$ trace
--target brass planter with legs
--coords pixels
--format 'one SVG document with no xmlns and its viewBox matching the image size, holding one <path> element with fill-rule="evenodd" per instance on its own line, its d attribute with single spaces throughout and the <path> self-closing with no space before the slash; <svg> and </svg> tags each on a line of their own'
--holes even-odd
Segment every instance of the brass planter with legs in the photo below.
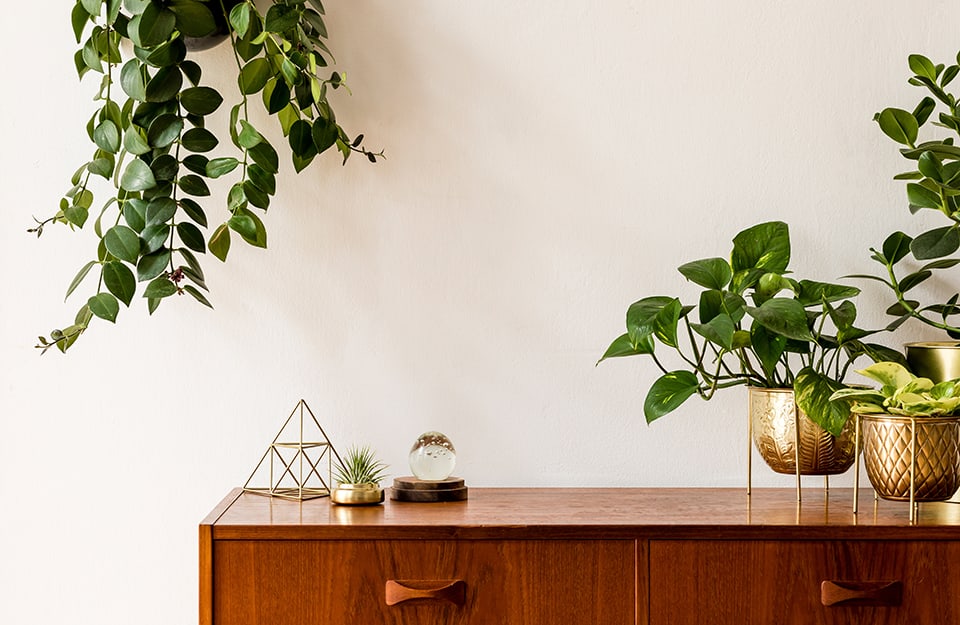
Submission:
<svg viewBox="0 0 960 625">
<path fill-rule="evenodd" d="M 960 417 L 910 417 L 884 414 L 874 415 L 860 415 L 863 444 L 864 462 L 871 485 L 880 497 L 891 500 L 911 501 L 911 472 L 913 489 L 912 501 L 916 502 L 948 500 L 960 488 Z"/>
<path fill-rule="evenodd" d="M 853 464 L 855 459 L 855 427 L 853 418 L 849 420 L 843 430 L 840 437 L 835 437 L 815 423 L 796 405 L 793 390 L 749 387 L 749 405 L 753 443 L 763 459 L 773 471 L 783 474 L 816 475 L 833 475 L 846 472 Z M 799 457 L 799 472 L 796 466 Z"/>
</svg>

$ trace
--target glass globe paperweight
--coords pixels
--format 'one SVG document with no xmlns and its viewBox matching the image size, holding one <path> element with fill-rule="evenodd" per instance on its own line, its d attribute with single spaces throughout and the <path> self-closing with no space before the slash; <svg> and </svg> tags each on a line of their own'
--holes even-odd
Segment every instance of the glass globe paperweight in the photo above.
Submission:
<svg viewBox="0 0 960 625">
<path fill-rule="evenodd" d="M 456 461 L 456 451 L 450 439 L 440 432 L 430 431 L 421 435 L 414 444 L 409 455 L 409 465 L 414 475 L 420 480 L 433 481 L 446 480 L 453 472 Z"/>
</svg>

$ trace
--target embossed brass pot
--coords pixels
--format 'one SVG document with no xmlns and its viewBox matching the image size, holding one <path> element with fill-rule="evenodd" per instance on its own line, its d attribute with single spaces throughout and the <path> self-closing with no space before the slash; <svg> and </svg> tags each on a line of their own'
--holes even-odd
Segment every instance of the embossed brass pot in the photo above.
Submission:
<svg viewBox="0 0 960 625">
<path fill-rule="evenodd" d="M 911 446 L 913 437 L 910 417 L 881 414 L 877 415 L 861 415 L 864 460 L 869 480 L 879 496 L 889 500 L 910 501 Z M 914 501 L 942 501 L 950 498 L 960 488 L 960 417 L 915 417 L 915 444 L 916 453 L 914 487 Z"/>
<path fill-rule="evenodd" d="M 960 344 L 956 341 L 948 342 L 927 342 L 909 343 L 905 345 L 906 355 L 909 366 L 913 373 L 920 377 L 927 377 L 936 383 L 942 381 L 960 378 Z"/>
<path fill-rule="evenodd" d="M 796 405 L 793 390 L 749 387 L 749 406 L 754 445 L 764 460 L 773 471 L 784 474 L 797 474 L 797 444 L 799 440 L 800 475 L 830 475 L 843 473 L 853 465 L 855 458 L 855 425 L 853 419 L 849 419 L 840 436 L 835 437 L 815 423 Z"/>
</svg>

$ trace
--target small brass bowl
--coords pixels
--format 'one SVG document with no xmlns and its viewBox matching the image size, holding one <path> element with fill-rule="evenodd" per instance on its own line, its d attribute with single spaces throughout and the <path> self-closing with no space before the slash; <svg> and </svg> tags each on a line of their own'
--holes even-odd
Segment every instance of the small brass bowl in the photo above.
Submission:
<svg viewBox="0 0 960 625">
<path fill-rule="evenodd" d="M 335 504 L 344 505 L 373 505 L 382 503 L 384 500 L 384 491 L 378 484 L 372 483 L 366 483 L 362 484 L 339 484 L 331 493 L 331 499 Z"/>
</svg>

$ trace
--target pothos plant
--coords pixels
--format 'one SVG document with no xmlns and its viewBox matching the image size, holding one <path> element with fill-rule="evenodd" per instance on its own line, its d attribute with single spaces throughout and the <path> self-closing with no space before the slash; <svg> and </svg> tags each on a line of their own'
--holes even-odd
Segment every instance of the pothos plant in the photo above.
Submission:
<svg viewBox="0 0 960 625">
<path fill-rule="evenodd" d="M 318 155 L 334 148 L 345 161 L 355 151 L 373 162 L 384 155 L 363 148 L 363 134 L 352 138 L 338 123 L 327 95 L 345 85 L 343 73 L 326 70 L 332 61 L 321 0 L 272 0 L 264 13 L 250 0 L 77 0 L 72 12 L 73 30 L 80 48 L 74 57 L 78 76 L 99 75 L 95 110 L 85 128 L 94 148 L 91 158 L 77 169 L 57 211 L 30 230 L 40 236 L 48 224 L 57 223 L 79 229 L 91 225 L 99 241 L 93 259 L 83 265 L 67 289 L 67 296 L 95 275 L 95 291 L 81 306 L 72 323 L 39 339 L 38 348 L 68 350 L 96 317 L 110 322 L 141 293 L 151 315 L 166 298 L 185 294 L 210 307 L 200 256 L 208 252 L 224 262 L 234 240 L 265 249 L 268 235 L 262 219 L 276 193 L 280 161 L 278 151 L 258 128 L 260 106 L 281 125 L 297 173 L 307 167 Z M 237 69 L 237 87 L 225 128 L 212 126 L 211 117 L 224 104 L 224 96 L 204 81 L 204 69 L 191 49 L 191 41 L 220 32 L 228 35 Z M 232 179 L 219 210 L 212 210 L 210 180 Z"/>
<path fill-rule="evenodd" d="M 954 65 L 935 64 L 925 56 L 914 54 L 907 59 L 913 75 L 907 82 L 928 91 L 912 111 L 896 108 L 885 108 L 874 117 L 883 133 L 902 146 L 900 153 L 914 164 L 914 168 L 894 177 L 899 180 L 906 180 L 906 194 L 911 214 L 927 209 L 940 214 L 947 223 L 912 237 L 899 230 L 887 237 L 880 249 L 871 248 L 872 258 L 885 267 L 881 276 L 862 275 L 850 276 L 880 281 L 891 290 L 897 301 L 886 312 L 897 317 L 892 328 L 912 317 L 944 331 L 953 339 L 960 339 L 960 324 L 955 317 L 960 314 L 959 293 L 950 294 L 945 301 L 923 305 L 914 295 L 914 289 L 934 276 L 936 272 L 952 268 L 960 263 L 960 259 L 949 257 L 960 249 L 960 148 L 954 144 L 960 132 L 960 113 L 957 95 L 946 90 L 960 72 L 960 53 Z M 944 132 L 941 138 L 920 139 L 920 130 L 928 123 Z"/>
<path fill-rule="evenodd" d="M 898 353 L 878 344 L 863 341 L 877 330 L 863 330 L 854 325 L 858 313 L 852 300 L 860 291 L 854 287 L 793 278 L 788 269 L 791 252 L 788 225 L 782 222 L 767 222 L 749 228 L 734 236 L 730 258 L 707 258 L 680 265 L 679 273 L 702 288 L 696 306 L 683 304 L 676 296 L 645 297 L 628 307 L 625 333 L 615 339 L 601 359 L 637 355 L 651 358 L 662 374 L 651 386 L 644 402 L 644 413 L 648 423 L 671 412 L 695 394 L 708 401 L 721 389 L 742 385 L 775 388 L 794 388 L 797 403 L 819 426 L 839 436 L 850 411 L 828 398 L 839 389 L 851 363 L 864 354 L 875 360 L 903 360 Z M 661 350 L 666 349 L 681 365 L 676 369 L 664 359 Z"/>
</svg>

